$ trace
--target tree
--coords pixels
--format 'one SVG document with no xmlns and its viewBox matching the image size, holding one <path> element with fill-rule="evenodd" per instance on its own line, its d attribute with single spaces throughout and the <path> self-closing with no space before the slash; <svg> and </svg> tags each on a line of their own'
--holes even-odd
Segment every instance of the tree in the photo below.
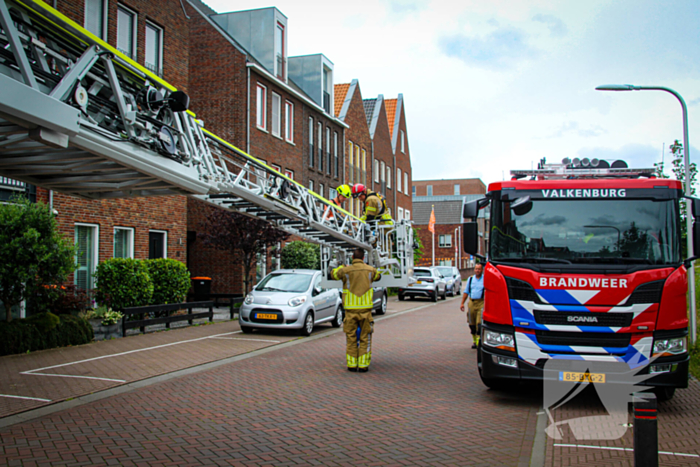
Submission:
<svg viewBox="0 0 700 467">
<path fill-rule="evenodd" d="M 308 243 L 300 241 L 294 241 L 287 244 L 281 251 L 281 267 L 284 269 L 320 269 L 320 250 L 318 245 Z"/>
<path fill-rule="evenodd" d="M 42 203 L 31 203 L 25 198 L 12 198 L 11 203 L 0 205 L 0 299 L 4 304 L 6 312 L 6 321 L 12 321 L 11 308 L 34 294 L 39 288 L 54 285 L 64 281 L 76 269 L 75 256 L 75 246 L 58 232 L 56 221 L 49 207 Z"/>
<path fill-rule="evenodd" d="M 264 253 L 266 249 L 288 239 L 290 235 L 280 230 L 270 223 L 265 221 L 220 209 L 210 210 L 206 220 L 202 225 L 204 231 L 202 235 L 204 245 L 223 251 L 238 252 L 241 256 L 244 275 L 244 286 L 246 295 L 249 290 L 251 272 L 255 267 L 258 254 Z"/>
</svg>

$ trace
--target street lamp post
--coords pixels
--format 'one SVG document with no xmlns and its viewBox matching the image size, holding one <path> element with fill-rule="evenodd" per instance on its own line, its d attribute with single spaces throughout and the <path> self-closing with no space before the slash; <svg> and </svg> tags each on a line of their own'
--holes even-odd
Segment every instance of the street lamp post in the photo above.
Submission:
<svg viewBox="0 0 700 467">
<path fill-rule="evenodd" d="M 595 88 L 596 90 L 605 91 L 632 91 L 645 90 L 664 91 L 673 94 L 681 104 L 683 120 L 683 140 L 684 154 L 685 176 L 686 180 L 685 187 L 685 194 L 688 199 L 691 195 L 691 186 L 689 158 L 688 123 L 687 108 L 686 104 L 681 95 L 674 90 L 666 87 L 656 86 L 612 85 L 602 85 Z M 696 342 L 697 325 L 696 324 L 695 281 L 694 268 L 691 262 L 688 273 L 689 278 L 690 310 L 690 335 L 691 345 Z M 688 257 L 694 256 L 693 245 L 693 237 L 691 217 L 691 202 L 687 199 L 685 204 L 686 210 L 687 247 Z"/>
</svg>

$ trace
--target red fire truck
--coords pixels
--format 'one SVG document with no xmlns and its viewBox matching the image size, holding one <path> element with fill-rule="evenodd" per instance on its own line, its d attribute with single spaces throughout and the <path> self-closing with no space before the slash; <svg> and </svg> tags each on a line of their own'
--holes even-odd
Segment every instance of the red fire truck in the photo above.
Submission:
<svg viewBox="0 0 700 467">
<path fill-rule="evenodd" d="M 512 172 L 512 180 L 489 184 L 487 197 L 464 204 L 464 217 L 473 221 L 464 224 L 464 250 L 478 256 L 479 235 L 476 221 L 479 210 L 489 207 L 487 261 L 484 271 L 485 302 L 478 355 L 478 366 L 482 381 L 489 387 L 503 386 L 521 380 L 563 379 L 571 377 L 564 371 L 553 375 L 544 371 L 545 365 L 554 359 L 566 366 L 566 362 L 588 362 L 620 364 L 638 374 L 647 375 L 645 384 L 652 387 L 660 400 L 670 400 L 677 388 L 688 387 L 688 365 L 687 260 L 681 257 L 681 200 L 684 196 L 680 181 L 656 178 L 654 169 L 630 169 L 622 162 L 565 160 L 560 164 L 540 164 L 537 169 Z M 618 370 L 609 370 L 613 373 L 598 375 L 607 383 L 616 383 Z M 693 216 L 700 214 L 700 203 L 693 201 Z M 700 251 L 698 235 L 694 235 L 694 251 Z"/>
</svg>

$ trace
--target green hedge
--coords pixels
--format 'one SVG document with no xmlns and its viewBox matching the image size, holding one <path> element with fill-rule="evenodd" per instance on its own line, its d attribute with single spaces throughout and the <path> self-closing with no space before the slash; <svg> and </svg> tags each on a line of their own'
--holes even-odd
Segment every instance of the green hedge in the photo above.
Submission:
<svg viewBox="0 0 700 467">
<path fill-rule="evenodd" d="M 281 251 L 281 267 L 284 269 L 320 269 L 320 253 L 318 245 L 299 241 L 294 241 L 287 244 Z"/>
<path fill-rule="evenodd" d="M 99 303 L 106 305 L 116 310 L 120 310 L 127 307 L 144 306 L 150 304 L 154 289 L 153 282 L 149 274 L 148 265 L 145 261 L 127 258 L 112 258 L 98 264 L 96 274 L 96 298 Z"/>
<path fill-rule="evenodd" d="M 9 323 L 0 322 L 0 356 L 8 355 L 72 345 L 79 345 L 91 342 L 94 336 L 91 325 L 84 319 L 68 315 L 57 316 L 51 313 L 42 313 L 25 319 L 15 320 Z"/>
<path fill-rule="evenodd" d="M 147 260 L 148 273 L 153 283 L 153 293 L 150 304 L 168 304 L 184 302 L 191 285 L 190 274 L 185 265 L 181 262 L 173 259 L 163 258 Z"/>
</svg>

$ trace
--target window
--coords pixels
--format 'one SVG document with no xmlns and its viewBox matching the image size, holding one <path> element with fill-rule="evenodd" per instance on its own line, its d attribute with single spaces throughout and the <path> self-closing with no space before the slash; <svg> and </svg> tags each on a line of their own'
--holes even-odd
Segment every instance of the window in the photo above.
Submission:
<svg viewBox="0 0 700 467">
<path fill-rule="evenodd" d="M 433 186 L 431 185 L 426 186 L 427 196 L 432 196 L 433 194 Z"/>
<path fill-rule="evenodd" d="M 273 91 L 272 93 L 272 110 L 271 129 L 271 133 L 275 136 L 281 137 L 281 97 Z"/>
<path fill-rule="evenodd" d="M 401 148 L 401 152 L 404 153 L 405 153 L 405 134 L 403 130 L 400 131 Z"/>
<path fill-rule="evenodd" d="M 356 145 L 355 146 L 355 179 L 357 183 L 364 183 L 363 179 L 361 177 L 360 166 L 361 168 L 360 150 L 361 152 L 360 146 Z"/>
<path fill-rule="evenodd" d="M 386 174 L 387 188 L 390 189 L 391 187 L 391 181 L 392 171 L 391 167 L 387 166 Z"/>
<path fill-rule="evenodd" d="M 325 189 L 324 184 L 319 184 L 319 188 L 318 192 L 322 197 L 324 194 Z"/>
<path fill-rule="evenodd" d="M 444 248 L 451 247 L 452 245 L 452 236 L 453 235 L 450 234 L 446 235 L 440 235 L 439 238 L 439 246 L 440 248 Z"/>
<path fill-rule="evenodd" d="M 149 259 L 167 258 L 167 231 L 160 231 L 150 230 L 149 233 Z"/>
<path fill-rule="evenodd" d="M 294 180 L 294 172 L 292 170 L 286 169 L 284 173 L 286 176 L 293 180 Z"/>
<path fill-rule="evenodd" d="M 162 56 L 163 40 L 162 42 L 163 33 L 162 29 L 148 22 L 146 23 L 145 50 L 145 64 L 146 68 L 160 76 L 162 75 Z"/>
<path fill-rule="evenodd" d="M 134 228 L 118 227 L 114 227 L 114 247 L 113 258 L 134 258 L 134 251 L 133 247 L 134 243 Z"/>
<path fill-rule="evenodd" d="M 270 166 L 278 172 L 281 173 L 282 171 L 280 166 L 276 164 L 270 164 Z"/>
<path fill-rule="evenodd" d="M 380 183 L 379 160 L 375 159 L 374 162 L 374 182 L 376 183 Z"/>
<path fill-rule="evenodd" d="M 410 210 L 405 210 L 404 213 L 404 219 L 406 220 L 410 220 L 411 218 L 410 213 L 411 215 Z"/>
<path fill-rule="evenodd" d="M 380 163 L 380 170 L 381 182 L 384 182 L 385 180 L 385 164 L 382 160 Z"/>
<path fill-rule="evenodd" d="M 326 171 L 329 176 L 331 173 L 332 162 L 331 157 L 331 132 L 330 128 L 326 128 L 326 150 L 327 164 Z"/>
<path fill-rule="evenodd" d="M 258 128 L 265 130 L 266 128 L 266 94 L 267 90 L 265 86 L 258 84 L 257 87 L 257 104 L 256 123 Z"/>
<path fill-rule="evenodd" d="M 404 212 L 403 208 L 399 207 L 398 208 L 398 219 L 396 220 L 402 220 L 403 218 Z"/>
<path fill-rule="evenodd" d="M 412 195 L 415 196 L 416 196 L 416 186 L 412 186 Z"/>
<path fill-rule="evenodd" d="M 323 150 L 322 146 L 323 134 L 323 126 L 322 122 L 318 122 L 317 129 L 318 154 L 319 159 L 319 163 L 318 167 L 319 171 L 323 172 Z"/>
<path fill-rule="evenodd" d="M 88 224 L 75 224 L 76 263 L 77 268 L 74 274 L 74 283 L 79 289 L 90 290 L 94 288 L 94 277 L 97 261 L 98 263 L 98 252 L 99 226 Z"/>
<path fill-rule="evenodd" d="M 458 184 L 454 184 L 454 195 L 460 195 L 460 185 Z"/>
<path fill-rule="evenodd" d="M 362 173 L 362 177 L 361 179 L 363 184 L 367 184 L 366 171 L 366 152 L 363 148 L 362 151 L 362 164 L 361 169 Z"/>
<path fill-rule="evenodd" d="M 337 197 L 338 195 L 337 190 L 330 187 L 328 189 L 328 199 L 332 199 L 331 200 Z"/>
<path fill-rule="evenodd" d="M 314 121 L 312 117 L 309 117 L 309 166 L 314 167 L 315 146 L 314 145 Z"/>
<path fill-rule="evenodd" d="M 136 60 L 136 46 L 137 42 L 136 38 L 137 24 L 137 18 L 136 13 L 119 4 L 117 15 L 117 49 L 124 54 L 133 59 Z"/>
<path fill-rule="evenodd" d="M 334 178 L 338 178 L 339 174 L 338 151 L 338 133 L 334 131 L 334 144 L 333 148 L 334 158 Z"/>
<path fill-rule="evenodd" d="M 106 0 L 86 0 L 85 5 L 85 16 L 84 27 L 89 31 L 101 39 L 106 40 L 107 16 Z"/>
<path fill-rule="evenodd" d="M 314 184 L 313 180 L 309 180 L 309 190 L 314 191 Z"/>
<path fill-rule="evenodd" d="M 397 190 L 400 194 L 402 191 L 402 172 L 400 168 L 397 168 L 397 175 L 396 182 L 397 186 Z"/>
<path fill-rule="evenodd" d="M 348 142 L 348 181 L 350 184 L 354 183 L 354 178 L 353 157 L 354 151 L 352 142 Z"/>
<path fill-rule="evenodd" d="M 408 179 L 408 173 L 404 172 L 404 194 L 407 195 L 408 195 L 408 184 L 409 186 Z M 413 194 L 415 194 L 415 187 L 413 187 Z"/>
<path fill-rule="evenodd" d="M 287 142 L 293 143 L 294 139 L 294 104 L 286 100 L 285 105 L 285 138 Z"/>
<path fill-rule="evenodd" d="M 285 79 L 285 61 L 284 39 L 284 25 L 278 22 L 276 27 L 275 34 L 275 49 L 276 59 L 274 64 L 275 68 L 275 75 L 279 78 L 283 80 Z"/>
</svg>

